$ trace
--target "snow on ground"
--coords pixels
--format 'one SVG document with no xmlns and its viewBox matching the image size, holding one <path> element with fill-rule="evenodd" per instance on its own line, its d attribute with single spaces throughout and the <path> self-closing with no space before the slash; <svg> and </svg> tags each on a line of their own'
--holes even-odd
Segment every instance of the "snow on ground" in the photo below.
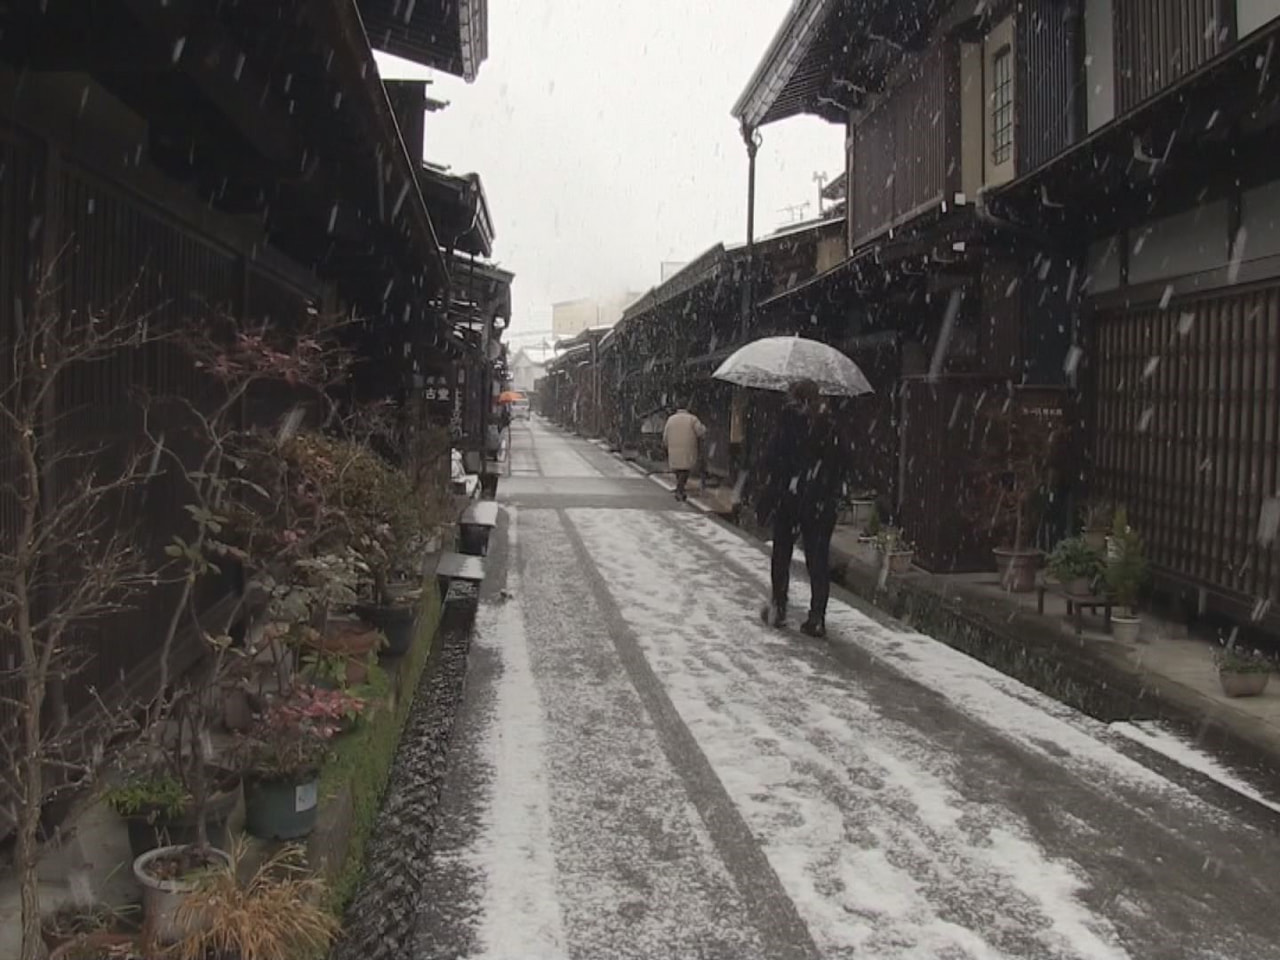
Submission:
<svg viewBox="0 0 1280 960">
<path fill-rule="evenodd" d="M 494 774 L 483 804 L 483 836 L 472 856 L 483 877 L 480 941 L 487 960 L 559 960 L 570 957 L 649 958 L 672 956 L 721 960 L 765 960 L 753 927 L 703 823 L 665 757 L 650 720 L 613 647 L 610 631 L 584 582 L 557 513 L 545 510 L 522 512 L 517 522 L 521 535 L 508 565 L 507 600 L 483 605 L 474 642 L 500 658 L 501 672 L 495 692 L 496 707 L 485 737 Z"/>
<path fill-rule="evenodd" d="M 860 678 L 795 655 L 795 643 L 753 620 L 760 584 L 739 576 L 674 534 L 672 520 L 753 568 L 763 569 L 761 554 L 697 516 L 574 509 L 567 512 L 669 696 L 750 827 L 825 957 L 929 958 L 948 957 L 1127 958 L 1111 922 L 1085 905 L 1088 880 L 1074 862 L 1046 855 L 1016 811 L 970 788 L 975 776 L 961 764 L 993 764 L 983 775 L 998 786 L 1002 770 L 975 750 L 972 759 L 955 742 L 956 731 L 936 730 L 878 705 Z M 1066 752 L 1106 755 L 1106 750 L 1060 719 L 1031 715 L 1035 708 L 961 673 L 957 683 L 940 669 L 927 671 L 969 715 L 1020 731 L 1028 743 L 1050 738 Z M 836 603 L 834 628 L 866 630 L 895 662 L 932 661 L 908 641 L 891 649 L 889 632 Z M 1107 757 L 1118 772 L 1128 772 L 1129 760 Z"/>
<path fill-rule="evenodd" d="M 534 681 L 521 605 L 513 603 L 484 603 L 477 617 L 474 644 L 489 649 L 501 658 L 502 668 L 496 691 L 496 709 L 486 742 L 487 761 L 494 773 L 484 819 L 483 834 L 475 858 L 484 878 L 484 902 L 479 939 L 490 958 L 528 957 L 532 960 L 550 960 L 566 955 L 566 943 L 557 893 L 558 882 L 550 838 L 552 828 L 550 790 L 545 763 L 546 731 L 543 706 Z M 521 588 L 517 571 L 508 574 L 508 589 L 515 594 Z"/>
<path fill-rule="evenodd" d="M 1169 758 L 1188 768 L 1212 779 L 1247 798 L 1276 812 L 1280 812 L 1280 804 L 1268 798 L 1256 788 L 1213 757 L 1197 747 L 1189 737 L 1158 722 L 1149 721 L 1116 722 L 1110 725 L 1111 730 Z"/>
<path fill-rule="evenodd" d="M 969 715 L 1019 741 L 1023 746 L 1070 765 L 1079 772 L 1124 780 L 1131 785 L 1169 795 L 1189 804 L 1200 803 L 1189 793 L 1106 743 L 1107 726 L 924 634 L 888 627 L 833 597 L 828 614 L 828 627 L 832 642 L 851 643 L 892 664 L 893 668 L 939 693 Z M 692 515 L 681 515 L 677 520 L 691 535 L 702 539 L 756 575 L 762 598 L 768 591 L 768 574 L 760 550 L 717 522 Z M 798 615 L 806 609 L 809 591 L 803 578 L 793 578 L 792 605 Z"/>
</svg>

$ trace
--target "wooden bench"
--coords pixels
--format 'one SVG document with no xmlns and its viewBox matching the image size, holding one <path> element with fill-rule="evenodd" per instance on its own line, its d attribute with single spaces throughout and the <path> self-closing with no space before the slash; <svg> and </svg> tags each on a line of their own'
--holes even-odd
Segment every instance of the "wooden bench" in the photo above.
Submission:
<svg viewBox="0 0 1280 960">
<path fill-rule="evenodd" d="M 1084 610 L 1095 611 L 1102 608 L 1106 632 L 1111 633 L 1113 598 L 1089 594 L 1075 594 L 1068 591 L 1064 585 L 1041 580 L 1037 585 L 1037 611 L 1042 616 L 1045 611 L 1045 593 L 1052 593 L 1063 598 L 1066 604 L 1068 617 L 1073 621 L 1077 638 L 1083 634 L 1083 619 L 1082 614 Z"/>
</svg>

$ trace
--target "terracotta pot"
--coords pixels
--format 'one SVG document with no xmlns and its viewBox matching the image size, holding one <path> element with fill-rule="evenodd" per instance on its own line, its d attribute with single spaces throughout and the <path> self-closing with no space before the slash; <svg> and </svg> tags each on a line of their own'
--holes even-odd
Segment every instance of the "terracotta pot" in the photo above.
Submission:
<svg viewBox="0 0 1280 960">
<path fill-rule="evenodd" d="M 1247 673 L 1231 671 L 1220 669 L 1219 674 L 1220 683 L 1226 696 L 1233 698 L 1239 698 L 1259 696 L 1264 692 L 1269 683 L 1270 673 L 1251 672 Z"/>
<path fill-rule="evenodd" d="M 347 662 L 345 679 L 347 686 L 355 686 L 364 683 L 367 678 L 370 656 L 378 647 L 381 637 L 377 629 L 358 619 L 330 619 L 323 634 L 313 635 L 307 644 L 322 655 L 344 658 Z"/>
<path fill-rule="evenodd" d="M 912 565 L 913 551 L 895 551 L 887 554 L 888 567 L 890 574 L 897 575 L 910 574 Z"/>
<path fill-rule="evenodd" d="M 1037 572 L 1043 555 L 1039 550 L 1017 550 L 998 548 L 993 551 L 995 558 L 1001 586 L 1009 592 L 1018 593 L 1030 592 L 1035 589 Z"/>
<path fill-rule="evenodd" d="M 74 937 L 63 942 L 50 953 L 49 960 L 67 960 L 83 951 L 102 950 L 104 955 L 116 956 L 116 952 L 108 954 L 107 951 L 118 951 L 122 948 L 137 946 L 137 939 L 134 935 L 102 932 L 98 932 Z"/>
</svg>

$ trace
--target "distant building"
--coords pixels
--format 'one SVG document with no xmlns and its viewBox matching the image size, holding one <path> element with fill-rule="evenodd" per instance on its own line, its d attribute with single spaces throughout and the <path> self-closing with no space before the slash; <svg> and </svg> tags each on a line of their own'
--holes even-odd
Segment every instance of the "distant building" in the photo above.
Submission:
<svg viewBox="0 0 1280 960">
<path fill-rule="evenodd" d="M 545 376 L 547 362 L 552 355 L 552 351 L 533 348 L 520 348 L 509 361 L 510 383 L 512 389 L 528 394 L 534 391 L 536 383 Z"/>
<path fill-rule="evenodd" d="M 619 296 L 606 298 L 587 298 L 553 304 L 552 330 L 556 337 L 574 337 L 588 329 L 613 326 L 621 317 L 625 309 L 641 297 L 642 293 L 627 293 Z"/>
</svg>

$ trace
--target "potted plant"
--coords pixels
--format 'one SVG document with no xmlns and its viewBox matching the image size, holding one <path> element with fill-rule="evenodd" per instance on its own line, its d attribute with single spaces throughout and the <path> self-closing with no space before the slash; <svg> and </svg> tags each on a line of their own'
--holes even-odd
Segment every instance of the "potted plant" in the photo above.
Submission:
<svg viewBox="0 0 1280 960">
<path fill-rule="evenodd" d="M 1096 550 L 1081 536 L 1061 540 L 1048 559 L 1048 568 L 1052 576 L 1071 594 L 1085 596 L 1091 594 L 1094 583 L 1102 571 L 1103 565 L 1101 552 Z"/>
<path fill-rule="evenodd" d="M 875 492 L 871 491 L 853 491 L 842 504 L 841 509 L 840 524 L 854 527 L 860 534 L 866 531 L 876 508 Z"/>
<path fill-rule="evenodd" d="M 202 876 L 210 871 L 229 866 L 231 857 L 225 852 L 206 843 L 158 847 L 136 858 L 133 865 L 134 876 L 143 889 L 144 941 L 166 945 L 175 943 L 197 931 L 208 927 L 213 920 L 197 910 L 183 910 L 184 903 L 199 887 Z"/>
<path fill-rule="evenodd" d="M 102 903 L 79 904 L 67 903 L 42 919 L 41 931 L 47 947 L 55 956 L 62 945 L 77 942 L 85 954 L 92 948 L 114 946 L 114 940 L 126 945 L 134 940 L 133 933 L 124 932 L 129 926 L 131 910 L 127 907 L 121 908 Z"/>
<path fill-rule="evenodd" d="M 1242 649 L 1235 645 L 1234 640 L 1215 653 L 1215 662 L 1221 686 L 1225 695 L 1232 698 L 1260 696 L 1268 685 L 1270 676 L 1275 666 L 1272 659 L 1256 651 Z"/>
<path fill-rule="evenodd" d="M 234 958 L 238 960 L 277 960 L 281 958 L 325 956 L 340 929 L 339 921 L 324 906 L 326 887 L 323 881 L 308 872 L 302 847 L 289 843 L 274 852 L 248 876 L 244 877 L 247 845 L 238 840 L 228 865 L 208 872 L 201 878 L 195 896 L 188 901 L 182 915 L 196 911 L 214 921 L 207 926 L 198 926 L 175 946 L 176 960 L 205 960 L 209 958 Z"/>
<path fill-rule="evenodd" d="M 132 855 L 136 858 L 158 846 L 183 845 L 197 842 L 196 812 L 192 794 L 179 777 L 164 768 L 150 772 L 134 772 L 122 783 L 107 790 L 103 798 L 108 806 L 126 821 Z M 205 810 L 209 841 L 215 846 L 224 847 L 228 834 L 228 823 L 239 800 L 241 781 L 238 773 L 214 768 L 209 771 L 212 787 Z"/>
<path fill-rule="evenodd" d="M 890 574 L 901 575 L 910 573 L 915 548 L 903 538 L 901 531 L 893 527 L 882 527 L 874 538 L 875 548 L 880 555 Z"/>
<path fill-rule="evenodd" d="M 1017 396 L 1010 396 L 1001 407 L 988 406 L 983 427 L 977 478 L 978 495 L 972 505 L 979 516 L 992 525 L 999 538 L 994 553 L 1002 587 L 1010 592 L 1028 592 L 1034 589 L 1037 571 L 1043 558 L 1043 553 L 1032 545 L 1061 448 L 1062 432 L 1051 419 L 1019 408 Z"/>
<path fill-rule="evenodd" d="M 246 828 L 252 835 L 265 839 L 293 840 L 307 835 L 315 828 L 320 768 L 333 737 L 347 729 L 363 712 L 366 701 L 348 692 L 301 685 L 288 696 L 273 703 L 240 747 L 245 769 Z"/>
<path fill-rule="evenodd" d="M 1112 529 L 1115 511 L 1115 506 L 1110 500 L 1100 499 L 1092 499 L 1087 501 L 1081 513 L 1082 529 L 1081 537 L 1090 548 L 1100 553 L 1105 549 L 1107 537 Z"/>
<path fill-rule="evenodd" d="M 49 960 L 144 960 L 144 954 L 135 935 L 105 931 L 98 931 L 79 935 L 59 945 L 49 955 Z"/>
<path fill-rule="evenodd" d="M 1141 632 L 1141 622 L 1136 606 L 1139 594 L 1146 581 L 1148 567 L 1143 543 L 1139 534 L 1128 523 L 1126 511 L 1122 508 L 1115 511 L 1112 534 L 1108 539 L 1105 578 L 1112 597 L 1121 609 L 1112 615 L 1113 634 L 1121 641 L 1132 643 L 1139 639 Z"/>
</svg>

